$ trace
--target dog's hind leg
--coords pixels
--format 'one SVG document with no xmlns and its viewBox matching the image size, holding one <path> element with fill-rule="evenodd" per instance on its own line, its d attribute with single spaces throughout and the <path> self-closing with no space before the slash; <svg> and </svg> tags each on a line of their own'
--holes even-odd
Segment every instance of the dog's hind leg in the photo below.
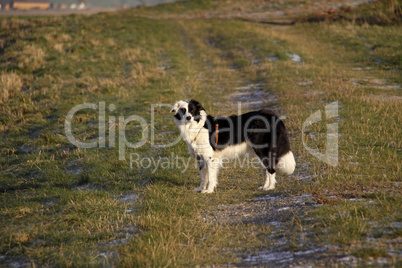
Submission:
<svg viewBox="0 0 402 268">
<path fill-rule="evenodd" d="M 265 182 L 263 186 L 259 187 L 259 189 L 266 190 L 271 190 L 275 189 L 275 185 L 276 181 L 275 176 L 275 170 L 273 169 L 267 168 L 266 171 Z"/>
<path fill-rule="evenodd" d="M 269 151 L 268 149 L 264 148 L 262 149 L 254 149 L 258 157 L 259 157 L 263 167 L 265 168 L 265 181 L 264 185 L 259 187 L 259 189 L 266 190 L 271 190 L 275 189 L 275 185 L 276 181 L 275 177 L 276 171 L 272 167 L 275 162 L 274 154 Z"/>
<path fill-rule="evenodd" d="M 217 186 L 218 182 L 218 175 L 220 163 L 219 162 L 216 158 L 215 160 L 211 160 L 207 162 L 208 176 L 208 185 L 207 189 L 201 191 L 201 193 L 213 193 L 216 186 Z"/>
</svg>

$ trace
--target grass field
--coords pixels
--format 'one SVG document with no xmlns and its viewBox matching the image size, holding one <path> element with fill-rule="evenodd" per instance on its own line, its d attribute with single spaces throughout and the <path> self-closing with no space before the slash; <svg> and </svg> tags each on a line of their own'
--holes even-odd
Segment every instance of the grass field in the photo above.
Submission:
<svg viewBox="0 0 402 268">
<path fill-rule="evenodd" d="M 255 12 L 274 8 L 260 1 L 250 7 L 243 1 L 203 1 L 199 0 L 87 16 L 0 18 L 0 264 L 7 266 L 130 266 L 143 267 L 233 265 L 256 265 L 287 266 L 292 265 L 401 267 L 401 174 L 402 34 L 400 21 L 401 1 L 381 1 L 357 7 L 346 19 L 281 26 L 220 17 L 235 10 Z M 204 195 L 191 191 L 199 185 L 198 170 L 183 141 L 166 148 L 157 145 L 174 142 L 179 135 L 168 107 L 180 99 L 198 99 L 211 115 L 228 115 L 237 112 L 235 99 L 243 89 L 262 97 L 263 105 L 284 115 L 297 165 L 295 173 L 288 177 L 278 176 L 277 188 L 269 193 L 257 189 L 263 182 L 262 170 L 251 167 L 223 169 L 216 193 Z M 260 215 L 234 215 L 224 214 L 242 206 L 253 208 L 258 200 L 289 199 L 300 196 L 309 197 L 304 207 L 292 210 L 293 202 L 275 208 L 279 218 L 269 220 Z M 336 166 L 327 165 L 309 153 L 306 147 L 325 152 L 326 125 L 338 123 L 338 162 Z M 71 123 L 72 134 L 78 141 L 95 143 L 95 148 L 80 148 L 72 144 L 66 136 L 65 121 L 72 108 L 85 103 L 93 103 L 97 108 L 77 111 Z M 303 130 L 302 126 L 309 116 L 334 102 L 338 103 L 338 117 L 323 120 Z M 304 9 L 293 1 L 272 1 L 283 14 L 295 7 Z M 123 131 L 129 143 L 146 142 L 138 148 L 126 148 L 122 161 Z M 101 137 L 98 128 L 104 106 L 106 135 Z M 143 117 L 146 127 L 140 126 L 139 121 L 123 122 L 132 115 Z M 286 261 L 262 257 L 267 252 Z M 258 217 L 258 221 L 245 221 L 247 217 Z M 207 219 L 222 218 L 226 224 Z M 306 1 L 306 7 L 316 1 Z"/>
</svg>

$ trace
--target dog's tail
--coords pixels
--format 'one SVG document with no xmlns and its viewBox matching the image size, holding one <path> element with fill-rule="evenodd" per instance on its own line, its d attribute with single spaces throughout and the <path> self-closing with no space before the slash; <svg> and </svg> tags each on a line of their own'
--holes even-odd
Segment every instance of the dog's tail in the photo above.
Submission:
<svg viewBox="0 0 402 268">
<path fill-rule="evenodd" d="M 276 166 L 276 169 L 287 175 L 291 175 L 294 172 L 296 165 L 295 159 L 293 153 L 290 151 L 280 157 Z"/>
</svg>

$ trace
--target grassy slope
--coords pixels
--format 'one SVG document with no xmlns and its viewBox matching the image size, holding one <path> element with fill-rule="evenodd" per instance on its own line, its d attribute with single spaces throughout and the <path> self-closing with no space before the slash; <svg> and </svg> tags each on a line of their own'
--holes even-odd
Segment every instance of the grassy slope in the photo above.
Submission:
<svg viewBox="0 0 402 268">
<path fill-rule="evenodd" d="M 236 253 L 250 251 L 269 245 L 269 227 L 264 225 L 211 226 L 198 219 L 199 212 L 213 205 L 243 202 L 266 193 L 255 190 L 263 181 L 259 170 L 223 170 L 217 194 L 199 195 L 190 191 L 198 185 L 197 169 L 193 163 L 184 174 L 180 169 L 129 169 L 129 161 L 118 161 L 118 148 L 78 149 L 70 144 L 64 135 L 64 120 L 68 111 L 75 105 L 87 102 L 114 104 L 117 109 L 107 115 L 140 115 L 150 122 L 151 104 L 170 103 L 182 98 L 195 98 L 200 100 L 211 114 L 221 114 L 223 109 L 218 104 L 234 87 L 254 83 L 266 83 L 265 89 L 276 94 L 292 138 L 292 146 L 300 166 L 294 177 L 280 178 L 275 194 L 295 195 L 301 193 L 311 193 L 324 205 L 313 210 L 308 220 L 295 218 L 290 225 L 290 234 L 302 229 L 315 232 L 309 239 L 317 244 L 338 244 L 343 251 L 365 258 L 384 256 L 390 258 L 386 239 L 400 237 L 400 230 L 392 223 L 401 221 L 400 168 L 400 94 L 398 90 L 379 89 L 376 84 L 358 85 L 366 77 L 384 78 L 391 83 L 401 83 L 401 33 L 399 25 L 382 27 L 347 23 L 320 24 L 281 28 L 232 20 L 164 20 L 136 18 L 136 9 L 115 14 L 101 14 L 94 16 L 72 16 L 64 18 L 2 19 L 0 33 L 3 37 L 1 59 L 1 111 L 0 236 L 1 261 L 17 260 L 41 264 L 97 264 L 105 262 L 143 266 L 170 266 L 235 262 Z M 334 168 L 321 163 L 304 150 L 301 140 L 301 125 L 308 116 L 332 101 L 340 102 L 340 165 Z M 97 112 L 87 111 L 76 115 L 74 123 L 75 135 L 83 141 L 97 138 Z M 152 148 L 149 142 L 140 148 L 126 150 L 145 156 L 168 157 L 173 153 L 184 157 L 188 155 L 184 142 L 164 150 Z M 176 129 L 167 108 L 157 109 L 155 126 L 157 133 Z M 325 126 L 324 122 L 311 129 L 317 134 L 319 148 L 323 149 Z M 126 129 L 131 141 L 138 141 L 142 134 L 132 122 Z M 304 65 L 295 64 L 284 56 L 286 52 L 302 55 Z M 120 196 L 138 193 L 135 204 L 121 201 Z M 156 136 L 159 142 L 175 139 L 177 133 Z M 273 62 L 264 59 L 268 56 L 278 56 L 281 60 Z M 368 66 L 373 68 L 359 72 L 352 68 Z M 289 238 L 289 250 L 299 250 Z M 127 244 L 115 245 L 126 238 L 131 238 Z M 308 182 L 297 179 L 310 174 Z M 363 199 L 357 202 L 346 200 L 351 197 Z M 374 242 L 366 242 L 369 237 L 377 238 Z M 310 81 L 308 87 L 300 82 Z M 307 145 L 316 145 L 312 139 Z M 172 66 L 165 70 L 161 66 Z"/>
</svg>

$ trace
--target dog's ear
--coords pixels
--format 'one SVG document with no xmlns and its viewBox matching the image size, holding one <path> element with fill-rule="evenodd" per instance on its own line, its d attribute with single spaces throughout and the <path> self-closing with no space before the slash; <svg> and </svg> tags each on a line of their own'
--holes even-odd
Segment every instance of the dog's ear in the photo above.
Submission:
<svg viewBox="0 0 402 268">
<path fill-rule="evenodd" d="M 198 111 L 205 110 L 203 106 L 196 100 L 192 100 L 194 99 L 190 100 L 190 102 L 194 104 L 196 107 Z"/>
<path fill-rule="evenodd" d="M 170 112 L 176 113 L 181 104 L 182 101 L 179 101 L 175 103 L 172 107 L 171 111 Z"/>
</svg>

